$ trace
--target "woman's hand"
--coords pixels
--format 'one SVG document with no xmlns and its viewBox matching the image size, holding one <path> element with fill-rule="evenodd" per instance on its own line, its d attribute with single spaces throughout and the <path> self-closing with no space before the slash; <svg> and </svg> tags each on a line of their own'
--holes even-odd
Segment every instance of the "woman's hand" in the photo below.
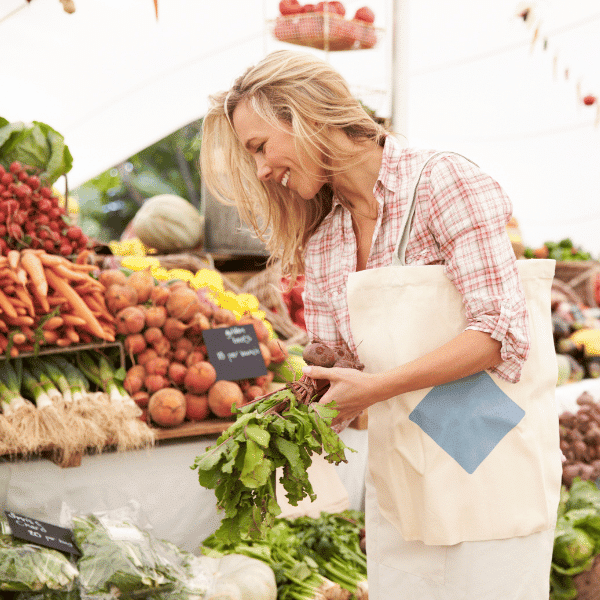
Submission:
<svg viewBox="0 0 600 600">
<path fill-rule="evenodd" d="M 367 374 L 356 369 L 335 367 L 331 368 L 312 366 L 303 367 L 303 373 L 314 380 L 325 380 L 329 382 L 329 388 L 319 401 L 320 404 L 327 404 L 333 401 L 338 414 L 332 422 L 333 426 L 355 418 L 364 410 L 376 402 L 383 399 L 378 397 L 378 393 L 382 393 L 378 390 L 376 375 Z"/>
</svg>

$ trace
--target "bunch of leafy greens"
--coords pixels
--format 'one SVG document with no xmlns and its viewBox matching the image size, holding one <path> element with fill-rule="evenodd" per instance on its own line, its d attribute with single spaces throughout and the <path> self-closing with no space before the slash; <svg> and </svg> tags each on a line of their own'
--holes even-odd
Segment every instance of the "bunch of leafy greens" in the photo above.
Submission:
<svg viewBox="0 0 600 600">
<path fill-rule="evenodd" d="M 65 554 L 53 549 L 26 542 L 12 536 L 6 518 L 1 514 L 0 519 L 0 590 L 13 591 L 68 590 L 72 588 L 78 574 L 78 570 Z"/>
<path fill-rule="evenodd" d="M 291 519 L 276 518 L 274 524 L 260 540 L 245 540 L 229 542 L 213 534 L 204 540 L 202 550 L 205 555 L 216 556 L 233 553 L 242 554 L 261 560 L 270 566 L 274 571 L 278 588 L 277 600 L 306 600 L 327 597 L 345 597 L 368 598 L 366 557 L 359 547 L 360 530 L 364 525 L 364 513 L 349 510 L 341 513 L 323 513 L 316 519 L 308 516 Z"/>
<path fill-rule="evenodd" d="M 9 166 L 14 160 L 39 171 L 39 177 L 47 185 L 51 185 L 61 176 L 71 170 L 73 158 L 64 141 L 64 137 L 47 124 L 35 121 L 31 123 L 15 122 L 11 123 L 4 118 L 0 117 L 0 163 Z"/>
<path fill-rule="evenodd" d="M 337 411 L 329 405 L 299 403 L 291 390 L 285 388 L 238 409 L 235 423 L 222 433 L 215 446 L 209 448 L 197 458 L 191 468 L 198 470 L 200 486 L 215 490 L 217 506 L 225 512 L 220 525 L 215 535 L 226 543 L 263 537 L 281 512 L 276 497 L 276 469 L 282 468 L 281 481 L 289 503 L 294 506 L 307 495 L 313 502 L 316 497 L 306 471 L 312 462 L 311 453 L 323 454 L 328 463 L 346 462 L 345 452 L 347 448 L 330 426 Z"/>
<path fill-rule="evenodd" d="M 575 478 L 570 489 L 562 488 L 555 534 L 550 580 L 551 584 L 550 600 L 571 600 L 577 597 L 577 591 L 573 582 L 572 577 L 591 568 L 597 555 L 600 555 L 600 491 L 594 482 Z"/>
<path fill-rule="evenodd" d="M 78 561 L 80 590 L 82 598 L 105 594 L 115 594 L 120 597 L 127 597 L 131 595 L 142 597 L 157 589 L 172 589 L 180 575 L 180 569 L 172 560 L 173 556 L 165 553 L 163 546 L 156 543 L 155 538 L 147 531 L 126 520 L 109 520 L 92 514 L 87 516 L 73 516 L 73 532 L 76 543 L 82 554 Z"/>
</svg>

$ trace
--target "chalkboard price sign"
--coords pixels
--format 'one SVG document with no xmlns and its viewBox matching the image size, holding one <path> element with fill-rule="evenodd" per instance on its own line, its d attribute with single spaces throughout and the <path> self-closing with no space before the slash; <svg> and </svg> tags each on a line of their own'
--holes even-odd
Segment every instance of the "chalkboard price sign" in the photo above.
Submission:
<svg viewBox="0 0 600 600">
<path fill-rule="evenodd" d="M 68 529 L 15 513 L 11 511 L 5 511 L 8 520 L 12 535 L 17 538 L 40 545 L 79 556 L 81 554 L 74 541 L 72 531 Z"/>
<path fill-rule="evenodd" d="M 259 345 L 255 330 L 251 323 L 242 325 L 236 325 L 224 328 L 216 328 L 203 331 L 203 337 L 207 350 L 209 361 L 216 370 L 218 380 L 224 380 L 235 381 L 254 378 L 268 373 Z"/>
</svg>

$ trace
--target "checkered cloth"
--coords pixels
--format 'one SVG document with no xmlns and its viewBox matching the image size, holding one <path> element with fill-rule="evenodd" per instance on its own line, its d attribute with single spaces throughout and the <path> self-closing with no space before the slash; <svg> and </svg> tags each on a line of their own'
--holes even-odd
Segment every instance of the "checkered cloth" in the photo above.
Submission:
<svg viewBox="0 0 600 600">
<path fill-rule="evenodd" d="M 470 162 L 456 154 L 448 154 L 432 160 L 423 173 L 418 190 L 417 205 L 406 256 L 406 265 L 444 264 L 447 275 L 462 295 L 469 329 L 490 333 L 493 338 L 502 342 L 502 363 L 491 371 L 509 382 L 519 381 L 522 364 L 530 352 L 529 331 L 524 293 L 515 265 L 515 255 L 505 227 L 513 212 L 510 200 L 496 181 Z M 307 245 L 304 300 L 307 331 L 311 339 L 318 338 L 327 343 L 336 344 L 344 340 L 355 353 L 356 345 L 352 337 L 346 294 L 347 275 L 356 270 L 357 245 L 350 212 L 335 198 L 333 207 Z M 378 206 L 378 214 L 367 269 L 389 266 L 400 232 L 401 221 L 420 168 L 434 151 L 403 148 L 395 138 L 388 136 L 385 143 L 382 163 L 374 191 Z"/>
</svg>

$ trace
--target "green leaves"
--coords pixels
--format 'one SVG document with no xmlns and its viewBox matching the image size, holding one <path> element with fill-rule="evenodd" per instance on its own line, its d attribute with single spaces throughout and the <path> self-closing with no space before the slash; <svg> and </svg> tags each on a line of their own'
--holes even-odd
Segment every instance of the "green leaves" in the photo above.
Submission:
<svg viewBox="0 0 600 600">
<path fill-rule="evenodd" d="M 323 455 L 330 463 L 346 462 L 345 454 L 346 446 L 331 428 L 331 422 L 337 411 L 330 406 L 299 404 L 291 390 L 284 388 L 238 410 L 236 422 L 219 436 L 216 446 L 207 449 L 204 454 L 196 458 L 191 468 L 198 469 L 199 485 L 214 490 L 218 507 L 224 511 L 224 516 L 215 536 L 227 543 L 263 537 L 281 512 L 276 496 L 276 470 L 282 468 L 281 482 L 289 503 L 295 505 L 305 497 L 316 498 L 307 473 L 313 451 Z"/>
<path fill-rule="evenodd" d="M 35 121 L 30 124 L 19 122 L 9 123 L 3 118 L 0 122 L 0 157 L 7 165 L 14 161 L 17 161 L 40 170 L 40 177 L 47 185 L 51 185 L 62 175 L 66 174 L 72 167 L 73 158 L 68 148 L 65 144 L 63 136 L 47 124 Z"/>
</svg>

